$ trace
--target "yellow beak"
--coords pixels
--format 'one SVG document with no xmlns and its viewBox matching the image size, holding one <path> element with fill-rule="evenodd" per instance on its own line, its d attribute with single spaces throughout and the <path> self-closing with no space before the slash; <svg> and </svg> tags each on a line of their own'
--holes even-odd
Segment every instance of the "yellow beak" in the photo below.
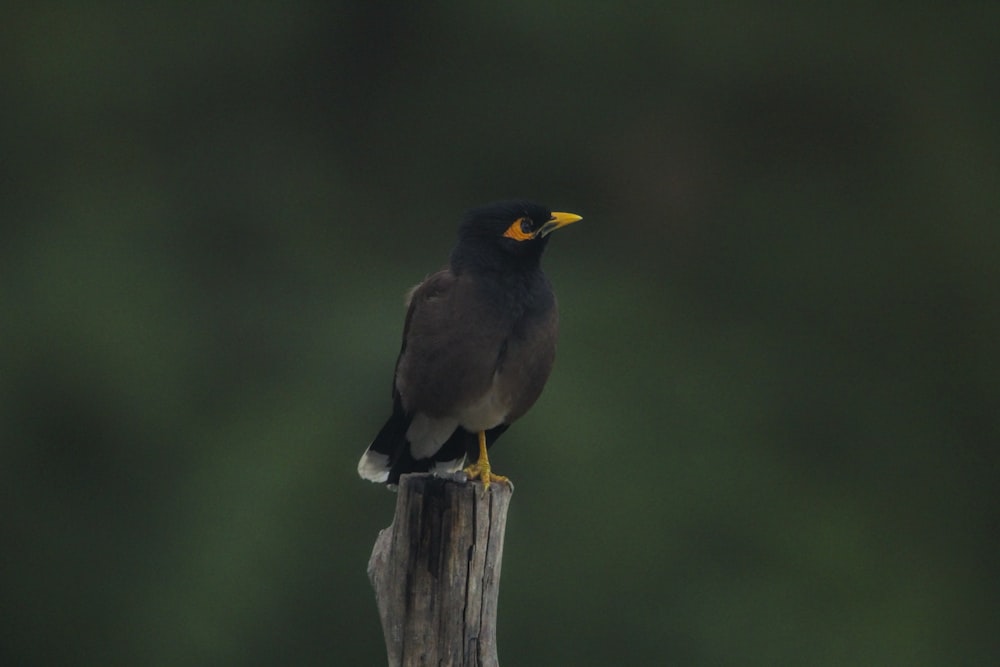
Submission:
<svg viewBox="0 0 1000 667">
<path fill-rule="evenodd" d="M 539 229 L 536 235 L 544 237 L 555 230 L 581 220 L 581 216 L 575 214 L 562 212 L 553 212 L 550 219 Z"/>
</svg>

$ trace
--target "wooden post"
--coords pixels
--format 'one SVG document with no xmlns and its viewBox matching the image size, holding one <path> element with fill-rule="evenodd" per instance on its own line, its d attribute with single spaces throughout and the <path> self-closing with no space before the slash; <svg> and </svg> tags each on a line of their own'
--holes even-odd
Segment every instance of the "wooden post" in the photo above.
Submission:
<svg viewBox="0 0 1000 667">
<path fill-rule="evenodd" d="M 480 482 L 468 482 L 462 473 L 447 475 L 412 474 L 401 477 L 393 523 L 379 533 L 368 566 L 368 575 L 374 587 L 388 655 L 388 667 L 444 666 L 455 667 L 494 667 L 498 665 L 496 643 L 496 614 L 506 515 L 512 491 L 507 484 L 493 483 L 487 492 Z"/>
</svg>

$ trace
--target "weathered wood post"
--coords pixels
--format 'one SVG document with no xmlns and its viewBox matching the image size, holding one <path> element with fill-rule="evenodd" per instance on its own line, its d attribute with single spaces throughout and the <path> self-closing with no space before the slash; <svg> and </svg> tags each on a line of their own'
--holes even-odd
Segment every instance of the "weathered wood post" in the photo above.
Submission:
<svg viewBox="0 0 1000 667">
<path fill-rule="evenodd" d="M 389 667 L 441 666 L 462 667 L 493 667 L 497 666 L 496 615 L 506 516 L 512 490 L 509 485 L 494 482 L 486 491 L 480 482 L 468 482 L 462 473 L 450 475 L 410 474 L 401 478 L 393 523 L 379 533 L 368 566 L 368 574 L 374 588 L 388 655 Z"/>
</svg>

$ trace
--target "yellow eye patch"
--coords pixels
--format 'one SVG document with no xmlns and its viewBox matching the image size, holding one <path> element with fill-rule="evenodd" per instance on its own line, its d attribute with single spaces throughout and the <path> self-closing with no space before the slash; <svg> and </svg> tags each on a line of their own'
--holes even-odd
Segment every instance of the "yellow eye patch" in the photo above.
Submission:
<svg viewBox="0 0 1000 667">
<path fill-rule="evenodd" d="M 522 217 L 514 221 L 504 233 L 503 236 L 518 241 L 523 241 L 533 239 L 535 234 L 525 231 L 525 227 L 530 227 L 531 221 L 527 218 Z"/>
</svg>

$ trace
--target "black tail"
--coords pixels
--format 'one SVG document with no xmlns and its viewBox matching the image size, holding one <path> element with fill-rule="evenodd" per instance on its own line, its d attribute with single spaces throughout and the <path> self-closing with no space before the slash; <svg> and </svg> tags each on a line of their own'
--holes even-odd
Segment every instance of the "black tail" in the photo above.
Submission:
<svg viewBox="0 0 1000 667">
<path fill-rule="evenodd" d="M 371 443 L 359 462 L 358 467 L 359 474 L 362 478 L 379 483 L 389 482 L 394 484 L 398 482 L 398 473 L 395 481 L 390 481 L 389 477 L 394 467 L 402 458 L 409 458 L 409 444 L 406 438 L 406 433 L 410 425 L 411 419 L 400 409 L 394 409 L 393 413 Z"/>
<path fill-rule="evenodd" d="M 478 442 L 477 435 L 459 427 L 432 457 L 416 460 L 412 455 L 406 435 L 412 419 L 398 406 L 372 442 L 359 462 L 358 471 L 361 477 L 377 483 L 398 484 L 401 475 L 413 472 L 426 472 L 440 465 L 439 470 L 457 470 L 462 466 L 466 457 L 472 462 L 478 459 Z M 508 424 L 502 424 L 486 432 L 488 446 L 507 429 Z"/>
</svg>

